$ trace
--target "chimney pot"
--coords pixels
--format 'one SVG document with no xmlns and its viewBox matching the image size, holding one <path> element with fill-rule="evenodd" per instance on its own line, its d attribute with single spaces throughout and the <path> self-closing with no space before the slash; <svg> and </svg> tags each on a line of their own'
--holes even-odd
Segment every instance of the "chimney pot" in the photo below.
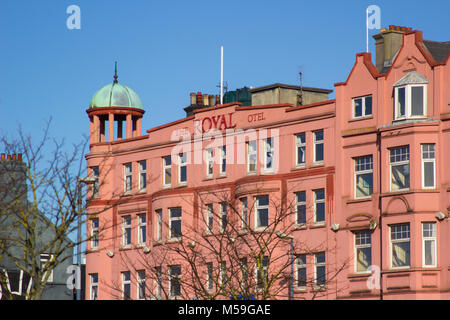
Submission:
<svg viewBox="0 0 450 320">
<path fill-rule="evenodd" d="M 13 154 L 12 156 L 12 160 L 17 160 L 16 155 L 17 154 Z"/>
<path fill-rule="evenodd" d="M 196 103 L 196 94 L 192 92 L 191 94 L 190 92 L 190 105 L 192 105 Z"/>
<path fill-rule="evenodd" d="M 216 105 L 215 104 L 215 100 L 214 102 L 215 98 L 214 100 L 214 95 L 209 95 L 208 97 L 209 101 L 209 105 L 212 106 Z"/>
<path fill-rule="evenodd" d="M 203 105 L 202 100 L 202 94 L 201 92 L 197 92 L 196 100 L 196 104 L 199 105 Z"/>
<path fill-rule="evenodd" d="M 21 161 L 22 161 L 22 153 L 19 153 L 18 156 L 18 160 Z"/>
<path fill-rule="evenodd" d="M 3 152 L 1 155 L 1 160 L 5 160 L 5 155 Z"/>
<path fill-rule="evenodd" d="M 208 94 L 203 94 L 203 103 L 205 106 L 209 106 L 209 103 Z"/>
<path fill-rule="evenodd" d="M 8 154 L 7 156 L 7 160 L 11 160 L 11 155 Z"/>
</svg>

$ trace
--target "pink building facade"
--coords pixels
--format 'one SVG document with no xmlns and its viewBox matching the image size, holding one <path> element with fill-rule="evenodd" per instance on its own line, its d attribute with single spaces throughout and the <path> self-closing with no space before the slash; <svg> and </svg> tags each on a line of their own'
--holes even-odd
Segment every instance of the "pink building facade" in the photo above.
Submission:
<svg viewBox="0 0 450 320">
<path fill-rule="evenodd" d="M 336 99 L 305 105 L 286 103 L 244 106 L 238 102 L 197 108 L 186 118 L 141 132 L 142 104 L 133 90 L 115 83 L 102 89 L 110 93 L 106 101 L 103 91 L 96 94 L 87 112 L 90 119 L 91 145 L 87 160 L 88 172 L 98 178 L 88 212 L 86 267 L 86 299 L 210 298 L 189 287 L 188 280 L 204 282 L 206 292 L 214 292 L 218 282 L 211 280 L 216 268 L 235 274 L 243 268 L 230 262 L 222 269 L 218 258 L 198 260 L 198 269 L 193 270 L 189 259 L 181 257 L 207 241 L 211 247 L 220 248 L 219 235 L 232 225 L 238 236 L 250 230 L 274 241 L 265 243 L 274 248 L 270 260 L 261 262 L 271 270 L 284 269 L 270 291 L 276 292 L 269 298 L 286 299 L 450 299 L 450 256 L 447 245 L 450 239 L 450 130 L 450 84 L 449 43 L 422 40 L 422 32 L 392 26 L 381 33 L 385 42 L 377 42 L 377 54 L 386 50 L 391 34 L 402 39 L 392 58 L 375 67 L 368 52 L 357 54 L 355 63 L 345 82 L 335 83 Z M 202 273 L 195 279 L 191 276 Z"/>
</svg>

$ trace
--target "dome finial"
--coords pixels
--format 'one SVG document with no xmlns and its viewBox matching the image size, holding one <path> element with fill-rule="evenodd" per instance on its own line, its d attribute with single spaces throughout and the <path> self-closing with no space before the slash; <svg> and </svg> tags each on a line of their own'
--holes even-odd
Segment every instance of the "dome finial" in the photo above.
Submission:
<svg viewBox="0 0 450 320">
<path fill-rule="evenodd" d="M 117 61 L 115 61 L 115 70 L 114 79 L 113 83 L 118 83 L 117 68 Z"/>
</svg>

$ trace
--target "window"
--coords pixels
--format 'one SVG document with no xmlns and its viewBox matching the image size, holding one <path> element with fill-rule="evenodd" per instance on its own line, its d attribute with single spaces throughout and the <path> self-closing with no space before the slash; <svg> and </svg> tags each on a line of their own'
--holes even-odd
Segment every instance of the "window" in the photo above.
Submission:
<svg viewBox="0 0 450 320">
<path fill-rule="evenodd" d="M 97 166 L 94 167 L 92 167 L 92 175 L 95 180 L 94 179 L 93 187 L 92 191 L 93 191 L 92 197 L 98 197 L 99 195 L 99 167 Z"/>
<path fill-rule="evenodd" d="M 409 146 L 402 146 L 400 147 L 392 148 L 390 151 L 390 162 L 391 186 L 390 185 L 391 191 L 405 190 L 409 189 L 410 183 L 410 178 L 409 155 Z"/>
<path fill-rule="evenodd" d="M 123 238 L 123 247 L 129 247 L 131 244 L 131 216 L 126 216 L 122 218 L 123 222 L 122 224 L 123 234 L 122 232 Z"/>
<path fill-rule="evenodd" d="M 247 292 L 249 286 L 248 279 L 249 281 L 248 275 L 249 275 L 248 271 L 248 267 L 247 258 L 244 257 L 239 259 L 241 274 L 241 289 L 243 292 Z"/>
<path fill-rule="evenodd" d="M 206 287 L 208 291 L 212 291 L 213 289 L 214 284 L 213 269 L 213 263 L 211 262 L 207 263 L 206 264 L 207 269 L 206 280 Z"/>
<path fill-rule="evenodd" d="M 248 225 L 248 204 L 247 197 L 242 197 L 244 198 L 240 198 L 241 210 L 241 228 L 243 229 L 247 229 Z"/>
<path fill-rule="evenodd" d="M 268 284 L 269 280 L 268 268 L 269 264 L 269 258 L 268 256 L 264 256 L 262 257 L 258 257 L 260 261 L 257 261 L 256 266 L 256 288 L 260 290 L 264 289 Z"/>
<path fill-rule="evenodd" d="M 43 278 L 43 279 L 48 276 L 47 281 L 47 283 L 52 283 L 53 281 L 53 268 L 55 267 L 54 262 L 54 255 L 45 253 L 41 254 L 40 255 L 40 266 L 42 271 L 44 271 Z"/>
<path fill-rule="evenodd" d="M 435 175 L 436 177 L 435 170 L 435 144 L 422 144 L 422 187 L 425 188 L 435 188 Z"/>
<path fill-rule="evenodd" d="M 139 214 L 138 217 L 138 244 L 140 245 L 144 245 L 146 242 L 146 214 Z"/>
<path fill-rule="evenodd" d="M 314 161 L 315 163 L 319 163 L 323 162 L 324 158 L 324 137 L 323 130 L 320 130 L 313 132 L 314 152 Z"/>
<path fill-rule="evenodd" d="M 354 184 L 355 188 L 354 193 L 356 198 L 361 198 L 370 197 L 373 192 L 373 159 L 372 155 L 367 155 L 369 156 L 364 156 L 355 158 Z"/>
<path fill-rule="evenodd" d="M 98 248 L 99 244 L 99 219 L 97 218 L 95 218 L 91 220 L 91 240 L 90 245 L 91 243 L 91 249 L 95 249 Z"/>
<path fill-rule="evenodd" d="M 255 219 L 256 217 L 255 226 L 257 228 L 264 228 L 268 226 L 269 220 L 269 196 L 267 195 L 264 195 L 260 196 L 256 196 L 255 199 Z"/>
<path fill-rule="evenodd" d="M 226 230 L 227 222 L 227 202 L 221 202 L 220 205 L 221 210 L 220 213 L 221 220 L 220 221 L 220 231 L 223 232 Z"/>
<path fill-rule="evenodd" d="M 138 270 L 137 273 L 137 299 L 140 300 L 145 300 L 146 298 L 146 275 L 145 270 Z"/>
<path fill-rule="evenodd" d="M 146 189 L 146 162 L 145 160 L 139 162 L 139 191 L 145 191 Z"/>
<path fill-rule="evenodd" d="M 183 184 L 187 182 L 187 154 L 185 153 L 183 153 L 179 155 L 179 171 L 178 169 L 179 183 L 182 184 Z"/>
<path fill-rule="evenodd" d="M 220 149 L 221 158 L 220 159 L 220 175 L 222 176 L 226 175 L 226 146 L 222 146 Z"/>
<path fill-rule="evenodd" d="M 167 156 L 163 158 L 163 186 L 167 187 L 171 185 L 171 156 Z"/>
<path fill-rule="evenodd" d="M 160 298 L 162 295 L 162 268 L 161 266 L 157 266 L 156 268 L 155 266 L 155 297 Z"/>
<path fill-rule="evenodd" d="M 319 189 L 314 191 L 314 223 L 324 223 L 325 221 L 325 190 L 323 189 Z"/>
<path fill-rule="evenodd" d="M 207 204 L 206 205 L 206 210 L 205 214 L 206 224 L 206 232 L 208 233 L 212 233 L 213 231 L 214 219 L 213 204 L 211 203 Z"/>
<path fill-rule="evenodd" d="M 367 272 L 369 267 L 371 264 L 371 233 L 368 229 L 363 231 L 355 232 L 355 272 Z"/>
<path fill-rule="evenodd" d="M 391 238 L 391 268 L 410 267 L 410 228 L 409 224 L 400 224 L 396 225 L 392 225 L 390 234 Z"/>
<path fill-rule="evenodd" d="M 161 241 L 162 239 L 163 226 L 163 222 L 162 209 L 158 209 L 154 212 L 156 212 L 156 241 Z"/>
<path fill-rule="evenodd" d="M 422 224 L 422 263 L 424 267 L 437 267 L 436 250 L 436 241 L 437 234 L 436 227 L 436 223 L 432 222 L 426 222 Z"/>
<path fill-rule="evenodd" d="M 130 272 L 128 271 L 126 272 L 122 272 L 122 300 L 130 300 L 131 298 L 130 293 L 131 295 L 131 287 Z"/>
<path fill-rule="evenodd" d="M 321 253 L 317 253 L 314 255 L 315 267 L 315 285 L 318 286 L 324 286 L 326 282 L 326 275 L 325 256 L 325 252 L 319 252 Z"/>
<path fill-rule="evenodd" d="M 227 271 L 226 262 L 221 262 L 220 265 L 220 274 L 219 276 L 220 280 L 220 284 L 222 288 L 227 284 L 228 278 Z"/>
<path fill-rule="evenodd" d="M 395 90 L 395 119 L 398 120 L 417 117 L 422 117 L 426 115 L 426 86 L 422 85 L 406 85 L 408 86 L 396 87 Z"/>
<path fill-rule="evenodd" d="M 306 162 L 305 151 L 306 153 L 306 137 L 305 133 L 300 133 L 295 136 L 296 144 L 296 166 L 304 166 Z"/>
<path fill-rule="evenodd" d="M 273 138 L 266 138 L 268 139 L 264 139 L 265 150 L 264 159 L 264 169 L 267 173 L 267 171 L 271 171 L 273 170 L 274 150 L 273 142 Z"/>
<path fill-rule="evenodd" d="M 130 163 L 126 163 L 128 164 L 124 164 L 124 192 L 126 193 L 130 193 L 132 189 L 132 164 Z"/>
<path fill-rule="evenodd" d="M 213 149 L 211 148 L 205 150 L 206 158 L 206 176 L 207 178 L 211 178 L 213 175 Z"/>
<path fill-rule="evenodd" d="M 181 294 L 181 266 L 179 265 L 172 265 L 174 266 L 169 266 L 169 293 L 170 297 L 179 297 Z"/>
<path fill-rule="evenodd" d="M 353 101 L 353 117 L 355 118 L 366 117 L 372 115 L 372 97 L 370 94 L 369 96 L 354 98 Z"/>
<path fill-rule="evenodd" d="M 98 300 L 98 292 L 99 294 L 98 287 L 98 274 L 96 273 L 92 274 L 90 274 L 90 300 Z"/>
<path fill-rule="evenodd" d="M 169 228 L 170 235 L 169 233 L 169 238 L 172 239 L 180 238 L 182 236 L 181 225 L 182 212 L 180 207 L 175 207 L 177 208 L 171 208 L 169 209 L 170 213 Z"/>
<path fill-rule="evenodd" d="M 306 263 L 306 254 L 301 254 L 296 256 L 296 284 L 297 288 L 304 289 L 306 288 L 307 282 L 307 275 L 306 270 L 307 272 Z"/>
<path fill-rule="evenodd" d="M 255 141 L 250 141 L 248 142 L 247 143 L 247 173 L 256 173 L 257 165 L 257 142 Z"/>
<path fill-rule="evenodd" d="M 295 221 L 296 225 L 302 226 L 306 224 L 306 191 L 302 191 L 300 192 L 295 193 L 296 197 L 296 219 Z"/>
</svg>

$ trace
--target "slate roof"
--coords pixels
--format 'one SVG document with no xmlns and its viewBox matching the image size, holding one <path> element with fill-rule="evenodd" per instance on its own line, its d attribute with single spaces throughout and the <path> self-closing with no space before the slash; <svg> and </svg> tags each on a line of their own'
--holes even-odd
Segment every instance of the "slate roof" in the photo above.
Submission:
<svg viewBox="0 0 450 320">
<path fill-rule="evenodd" d="M 427 40 L 423 40 L 424 45 L 425 45 L 430 52 L 433 57 L 436 61 L 437 62 L 445 62 L 450 52 L 450 41 L 444 42 L 440 42 Z"/>
</svg>

